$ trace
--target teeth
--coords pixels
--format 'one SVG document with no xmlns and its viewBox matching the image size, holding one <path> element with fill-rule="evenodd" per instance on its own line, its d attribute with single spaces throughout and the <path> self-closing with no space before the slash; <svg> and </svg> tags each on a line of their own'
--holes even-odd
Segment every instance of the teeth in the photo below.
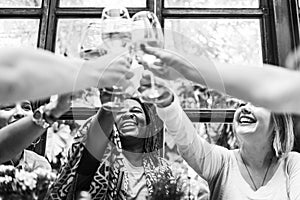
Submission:
<svg viewBox="0 0 300 200">
<path fill-rule="evenodd" d="M 242 123 L 255 123 L 255 120 L 248 117 L 241 117 L 239 121 Z"/>
<path fill-rule="evenodd" d="M 124 126 L 135 126 L 135 123 L 131 122 L 127 122 L 122 125 Z"/>
</svg>

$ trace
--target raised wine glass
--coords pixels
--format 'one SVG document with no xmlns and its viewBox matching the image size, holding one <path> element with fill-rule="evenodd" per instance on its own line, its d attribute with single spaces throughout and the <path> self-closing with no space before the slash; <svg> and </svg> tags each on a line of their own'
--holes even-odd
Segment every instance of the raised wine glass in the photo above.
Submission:
<svg viewBox="0 0 300 200">
<path fill-rule="evenodd" d="M 126 48 L 131 42 L 131 21 L 127 9 L 122 7 L 108 7 L 103 10 L 101 19 L 100 23 L 90 23 L 87 27 L 83 36 L 80 48 L 81 52 L 80 54 L 82 58 L 87 59 L 92 59 L 103 55 L 107 53 L 118 52 L 122 49 Z M 110 88 L 105 88 L 100 91 L 105 92 L 111 95 L 111 101 L 102 104 L 103 108 L 107 110 L 115 112 L 128 108 L 124 100 L 127 96 L 121 87 L 116 85 Z"/>
<path fill-rule="evenodd" d="M 103 46 L 108 52 L 119 52 L 119 50 L 125 48 L 129 49 L 131 42 L 131 20 L 127 9 L 123 7 L 113 6 L 115 7 L 107 7 L 103 10 L 101 19 L 102 23 L 102 27 L 101 28 L 102 32 L 101 37 L 103 42 Z M 128 95 L 126 94 L 121 86 L 114 86 L 111 88 L 104 88 L 103 91 L 108 93 L 112 95 L 112 100 L 103 104 L 103 108 L 110 111 L 119 111 L 123 110 L 123 111 L 129 107 L 124 101 Z"/>
<path fill-rule="evenodd" d="M 146 64 L 148 67 L 159 61 L 154 55 L 145 54 L 141 48 L 141 44 L 146 44 L 152 47 L 160 48 L 164 48 L 164 39 L 163 32 L 161 26 L 157 17 L 154 13 L 147 11 L 140 11 L 133 16 L 132 19 L 133 28 L 132 29 L 132 38 L 133 48 L 135 55 L 135 57 L 138 62 Z M 159 97 L 161 97 L 166 90 L 166 87 L 156 84 L 153 74 L 151 71 L 146 70 L 145 72 L 150 76 L 150 87 L 149 87 L 141 92 L 141 99 L 146 102 L 155 103 L 159 103 Z"/>
</svg>

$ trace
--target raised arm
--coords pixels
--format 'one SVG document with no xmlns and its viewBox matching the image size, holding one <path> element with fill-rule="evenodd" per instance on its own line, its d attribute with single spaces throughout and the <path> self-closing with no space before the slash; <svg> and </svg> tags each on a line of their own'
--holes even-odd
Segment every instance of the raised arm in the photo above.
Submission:
<svg viewBox="0 0 300 200">
<path fill-rule="evenodd" d="M 11 124 L 6 126 L 0 130 L 0 164 L 12 158 L 30 145 L 33 141 L 44 133 L 47 130 L 41 126 L 40 126 L 33 122 L 32 115 L 30 115 Z M 49 103 L 45 106 L 45 110 L 48 114 L 58 118 L 68 110 L 70 106 L 70 94 L 60 95 L 57 101 Z"/>
<path fill-rule="evenodd" d="M 85 146 L 86 148 L 90 153 L 92 155 L 98 160 L 101 161 L 103 157 L 106 148 L 109 141 L 110 134 L 112 133 L 114 121 L 112 113 L 107 111 L 102 108 L 100 108 L 98 112 L 93 118 L 91 122 L 90 128 L 87 133 L 87 138 Z"/>
<path fill-rule="evenodd" d="M 248 101 L 276 112 L 288 112 L 300 114 L 300 108 L 299 104 L 300 100 L 300 73 L 274 66 L 265 64 L 262 68 L 254 65 L 237 65 L 214 62 L 203 56 L 202 57 L 188 56 L 177 52 L 173 52 L 145 46 L 144 50 L 148 53 L 155 55 L 162 60 L 165 65 L 164 67 L 155 67 L 149 68 L 155 73 L 163 78 L 170 79 L 184 78 L 193 81 L 193 82 L 205 85 L 211 88 L 235 97 Z"/>
<path fill-rule="evenodd" d="M 63 93 L 95 86 L 105 87 L 114 85 L 117 81 L 124 85 L 128 84 L 126 78 L 130 78 L 133 74 L 128 71 L 130 64 L 124 57 L 124 52 L 122 52 L 115 54 L 106 55 L 91 61 L 83 61 L 79 59 L 71 59 L 56 55 L 50 52 L 41 49 L 3 48 L 0 51 L 0 102 L 13 102 L 25 99 L 38 99 L 59 93 Z"/>
<path fill-rule="evenodd" d="M 179 104 L 179 103 L 176 97 L 173 102 L 169 105 L 165 103 L 163 107 L 158 104 L 157 111 L 159 116 L 164 122 L 168 132 L 174 139 L 176 143 L 180 153 L 190 166 L 200 175 L 209 182 L 213 181 L 217 176 L 221 169 L 227 162 L 229 154 L 228 150 L 222 147 L 210 144 L 198 135 L 197 132 L 192 123 Z"/>
<path fill-rule="evenodd" d="M 86 133 L 86 139 L 84 145 L 85 145 L 81 153 L 81 157 L 76 171 L 77 175 L 77 181 L 75 186 L 76 196 L 81 191 L 89 191 L 92 180 L 99 166 L 105 162 L 101 162 L 105 159 L 104 156 L 105 151 L 108 146 L 110 136 L 112 132 L 113 128 L 114 121 L 113 114 L 107 111 L 102 108 L 100 108 L 95 116 L 91 119 L 90 124 Z M 101 92 L 101 102 L 103 103 L 108 97 Z M 102 176 L 106 176 L 105 172 Z"/>
</svg>

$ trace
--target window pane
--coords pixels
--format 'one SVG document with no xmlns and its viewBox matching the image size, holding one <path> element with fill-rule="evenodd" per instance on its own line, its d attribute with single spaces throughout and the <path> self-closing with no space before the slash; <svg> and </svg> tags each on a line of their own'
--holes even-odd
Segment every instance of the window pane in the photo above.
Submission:
<svg viewBox="0 0 300 200">
<path fill-rule="evenodd" d="M 206 54 L 211 58 L 222 62 L 247 64 L 251 63 L 257 66 L 262 66 L 262 51 L 260 27 L 260 23 L 259 19 L 165 19 L 165 28 L 166 48 L 171 49 L 179 49 L 185 52 L 196 55 Z M 186 81 L 181 83 L 177 82 L 172 84 L 180 97 L 184 108 L 229 108 L 233 107 L 237 104 L 232 98 L 228 98 L 215 91 L 209 90 L 201 86 L 196 86 L 191 83 Z"/>
<path fill-rule="evenodd" d="M 42 0 L 1 0 L 0 3 L 0 7 L 15 7 L 13 8 L 18 7 L 41 7 L 41 4 Z"/>
<path fill-rule="evenodd" d="M 164 3 L 165 3 L 165 7 L 179 7 L 198 8 L 258 8 L 259 6 L 259 0 L 165 0 Z"/>
<path fill-rule="evenodd" d="M 114 6 L 116 5 L 126 7 L 146 7 L 146 0 L 104 0 L 98 1 L 100 0 L 60 0 L 60 6 L 63 7 L 101 7 Z"/>
<path fill-rule="evenodd" d="M 58 22 L 58 27 L 57 32 L 55 52 L 57 54 L 64 55 L 68 55 L 72 57 L 79 57 L 79 52 L 75 52 L 70 49 L 73 49 L 80 44 L 81 39 L 85 29 L 91 23 L 100 21 L 100 19 L 60 19 Z M 97 88 L 90 88 L 83 91 L 77 93 L 77 99 L 73 100 L 72 105 L 74 107 L 99 107 L 101 104 L 99 98 L 99 92 Z"/>
<path fill-rule="evenodd" d="M 11 46 L 26 46 L 37 47 L 38 35 L 39 24 L 39 20 L 37 19 L 1 19 L 0 22 L 0 47 Z"/>
</svg>

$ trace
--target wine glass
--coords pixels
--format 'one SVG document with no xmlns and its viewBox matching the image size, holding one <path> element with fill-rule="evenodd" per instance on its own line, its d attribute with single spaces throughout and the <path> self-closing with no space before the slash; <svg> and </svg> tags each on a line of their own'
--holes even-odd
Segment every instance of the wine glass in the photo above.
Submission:
<svg viewBox="0 0 300 200">
<path fill-rule="evenodd" d="M 131 20 L 127 9 L 123 7 L 107 7 L 103 9 L 101 21 L 102 19 L 102 37 L 103 43 L 105 47 L 109 51 L 118 51 L 118 49 L 130 46 L 131 40 Z"/>
<path fill-rule="evenodd" d="M 103 9 L 101 20 L 102 25 L 101 29 L 102 33 L 101 34 L 101 38 L 103 42 L 103 46 L 108 52 L 119 52 L 120 49 L 129 48 L 131 41 L 131 20 L 127 9 L 123 7 L 113 6 L 115 7 L 107 7 Z M 114 86 L 110 88 L 104 88 L 102 92 L 106 92 L 112 96 L 112 100 L 103 104 L 103 108 L 107 110 L 116 112 L 123 110 L 128 109 L 129 106 L 123 101 L 127 98 L 128 94 L 126 94 L 121 86 Z"/>
<path fill-rule="evenodd" d="M 141 44 L 146 44 L 152 47 L 160 48 L 164 48 L 164 38 L 162 29 L 158 19 L 154 13 L 147 11 L 142 11 L 135 14 L 132 18 L 133 27 L 132 34 L 133 52 L 134 50 L 136 60 L 141 63 L 146 63 L 146 65 L 150 67 L 152 65 L 156 62 L 161 61 L 153 55 L 146 54 L 141 48 Z M 166 90 L 166 87 L 156 84 L 154 78 L 153 73 L 148 70 L 144 70 L 150 77 L 150 87 L 146 89 L 141 92 L 141 99 L 146 102 L 155 103 L 159 103 L 159 97 L 161 97 Z"/>
<path fill-rule="evenodd" d="M 108 7 L 103 9 L 101 21 L 100 23 L 90 23 L 87 27 L 84 33 L 80 47 L 81 52 L 80 54 L 83 59 L 91 59 L 96 58 L 110 52 L 119 52 L 123 48 L 130 44 L 131 40 L 131 21 L 127 9 L 122 7 Z M 105 92 L 111 96 L 111 101 L 102 104 L 104 109 L 109 111 L 116 112 L 128 108 L 124 100 L 127 98 L 127 94 L 123 92 L 122 88 L 118 86 L 114 86 L 110 88 L 103 88 L 100 92 Z"/>
</svg>

